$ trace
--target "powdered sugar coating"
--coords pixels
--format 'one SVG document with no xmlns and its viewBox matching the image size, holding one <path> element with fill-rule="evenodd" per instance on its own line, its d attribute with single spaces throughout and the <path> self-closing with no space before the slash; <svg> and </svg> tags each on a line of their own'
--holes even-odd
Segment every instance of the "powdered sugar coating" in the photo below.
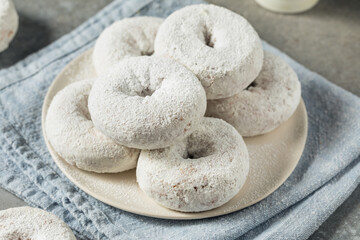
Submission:
<svg viewBox="0 0 360 240">
<path fill-rule="evenodd" d="M 151 55 L 154 50 L 154 42 L 157 31 L 163 20 L 162 18 L 150 17 L 135 17 L 133 18 L 129 18 L 117 21 L 103 31 L 97 40 L 94 48 L 93 57 L 93 64 L 98 75 L 104 74 L 111 66 L 123 59 L 130 57 L 147 55 Z"/>
<path fill-rule="evenodd" d="M 292 68 L 282 59 L 266 51 L 265 54 L 263 68 L 256 80 L 245 90 L 234 96 L 229 98 L 213 100 L 208 101 L 206 116 L 221 118 L 235 127 L 242 136 L 253 136 L 266 133 L 274 129 L 291 117 L 299 104 L 301 96 L 301 86 L 296 74 Z"/>
<path fill-rule="evenodd" d="M 13 0 L 0 0 L 0 52 L 1 52 L 8 48 L 10 42 L 11 42 L 15 35 L 18 29 L 18 22 L 19 22 L 17 13 L 14 5 L 12 1 Z"/>
<path fill-rule="evenodd" d="M 95 82 L 89 97 L 89 108 L 92 119 L 96 127 L 106 135 L 126 146 L 142 149 L 155 149 L 169 146 L 190 134 L 197 126 L 206 109 L 206 98 L 204 90 L 200 83 L 193 73 L 180 64 L 169 59 L 144 56 L 130 58 L 123 60 L 116 65 L 105 75 L 98 78 Z"/>
<path fill-rule="evenodd" d="M 70 228 L 61 220 L 56 216 L 50 213 L 43 210 L 30 207 L 18 207 L 16 208 L 11 208 L 6 210 L 0 211 L 0 239 L 8 240 L 23 239 L 28 239 L 67 240 L 76 240 L 76 239 Z"/>
<path fill-rule="evenodd" d="M 160 149 L 141 152 L 138 162 L 136 175 L 139 186 L 147 195 L 165 207 L 176 210 L 186 212 L 196 212 L 209 210 L 220 206 L 226 203 L 239 192 L 246 180 L 249 169 L 249 155 L 245 144 L 242 138 L 232 126 L 220 119 L 210 118 L 203 118 L 202 122 L 196 130 L 187 138 L 173 146 L 164 149 Z"/>
<path fill-rule="evenodd" d="M 224 8 L 213 5 L 193 5 L 180 9 L 169 16 L 159 28 L 155 41 L 155 55 L 169 57 L 178 61 L 190 69 L 200 80 L 205 89 L 208 99 L 216 99 L 229 97 L 241 91 L 256 78 L 261 69 L 263 60 L 263 50 L 259 36 L 249 23 L 241 16 Z"/>
<path fill-rule="evenodd" d="M 85 80 L 70 84 L 58 93 L 51 102 L 46 118 L 46 133 L 49 141 L 57 153 L 69 163 L 75 165 L 79 168 L 84 170 L 98 172 L 102 173 L 107 172 L 120 172 L 135 168 L 140 150 L 128 148 L 117 143 L 96 130 L 91 120 L 87 105 L 88 101 L 88 97 L 92 84 L 92 80 Z"/>
</svg>

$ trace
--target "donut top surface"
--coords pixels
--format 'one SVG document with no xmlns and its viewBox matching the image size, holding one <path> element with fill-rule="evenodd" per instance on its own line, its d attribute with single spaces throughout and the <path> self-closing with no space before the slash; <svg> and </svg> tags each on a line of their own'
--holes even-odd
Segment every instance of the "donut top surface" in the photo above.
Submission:
<svg viewBox="0 0 360 240">
<path fill-rule="evenodd" d="M 1 25 L 5 24 L 8 20 L 9 14 L 14 8 L 14 4 L 13 4 L 12 0 L 0 0 L 0 23 Z"/>
<path fill-rule="evenodd" d="M 15 9 L 15 7 L 12 1 L 13 0 L 0 0 L 0 52 L 8 48 L 8 45 L 15 35 L 18 28 L 18 15 Z"/>
<path fill-rule="evenodd" d="M 94 48 L 93 59 L 94 66 L 98 75 L 104 74 L 112 65 L 125 58 L 137 56 L 152 55 L 154 48 L 154 42 L 157 31 L 163 20 L 162 18 L 150 17 L 143 16 L 145 17 L 140 17 L 128 18 L 115 22 L 103 31 L 97 40 Z"/>
<path fill-rule="evenodd" d="M 249 83 L 253 81 L 258 74 L 261 68 L 263 59 L 263 52 L 261 42 L 259 36 L 245 18 L 227 9 L 213 5 L 193 5 L 180 9 L 169 16 L 160 27 L 155 42 L 155 54 L 172 58 L 182 63 L 195 73 L 202 83 L 206 91 L 208 99 L 214 99 L 228 97 L 237 93 L 244 89 Z"/>
<path fill-rule="evenodd" d="M 41 240 L 45 239 L 50 240 L 76 240 L 76 239 L 70 228 L 61 220 L 56 216 L 50 213 L 43 210 L 30 207 L 20 207 L 16 208 L 11 208 L 6 210 L 0 211 L 0 239 L 8 240 L 23 239 Z"/>
<path fill-rule="evenodd" d="M 125 146 L 143 149 L 159 148 L 168 146 L 190 134 L 204 114 L 206 107 L 206 96 L 203 88 L 194 74 L 177 62 L 164 58 L 142 56 L 130 58 L 123 60 L 116 65 L 105 75 L 98 78 L 95 82 L 89 96 L 89 108 L 92 119 L 96 127 L 102 131 L 105 135 L 109 136 Z"/>
<path fill-rule="evenodd" d="M 10 6 L 11 2 L 8 0 L 0 0 L 0 17 L 3 17 L 6 12 L 10 7 L 11 5 Z"/>
</svg>

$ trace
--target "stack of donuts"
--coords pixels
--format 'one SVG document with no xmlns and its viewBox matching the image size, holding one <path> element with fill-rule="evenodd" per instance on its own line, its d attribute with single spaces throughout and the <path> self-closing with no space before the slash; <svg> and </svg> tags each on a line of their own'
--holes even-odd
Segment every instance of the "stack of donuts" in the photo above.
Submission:
<svg viewBox="0 0 360 240">
<path fill-rule="evenodd" d="M 57 153 L 68 162 L 83 170 L 101 173 L 115 173 L 135 168 L 138 185 L 148 196 L 167 208 L 185 212 L 196 212 L 209 210 L 225 204 L 239 192 L 247 178 L 250 162 L 247 148 L 242 137 L 264 134 L 276 128 L 293 114 L 300 101 L 300 84 L 294 71 L 281 59 L 263 50 L 260 38 L 254 29 L 243 17 L 224 8 L 212 5 L 192 5 L 176 11 L 165 19 L 150 17 L 136 17 L 115 22 L 100 34 L 93 51 L 92 62 L 97 74 L 96 79 L 88 79 L 70 84 L 55 95 L 48 110 L 45 127 L 48 140 Z"/>
</svg>

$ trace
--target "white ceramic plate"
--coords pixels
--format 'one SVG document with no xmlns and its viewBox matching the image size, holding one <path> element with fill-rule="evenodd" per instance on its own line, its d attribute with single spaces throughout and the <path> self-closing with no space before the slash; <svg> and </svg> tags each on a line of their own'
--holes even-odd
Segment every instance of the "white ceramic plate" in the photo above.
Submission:
<svg viewBox="0 0 360 240">
<path fill-rule="evenodd" d="M 53 82 L 48 91 L 44 101 L 42 112 L 42 122 L 44 138 L 50 153 L 60 169 L 73 183 L 90 195 L 103 202 L 126 211 L 142 215 L 159 218 L 174 219 L 196 219 L 212 217 L 227 214 L 242 209 L 255 203 L 265 198 L 279 187 L 288 177 L 297 165 L 303 151 L 306 140 L 307 132 L 307 115 L 305 106 L 302 100 L 294 115 L 289 120 L 273 131 L 265 135 L 245 139 L 250 155 L 250 170 L 248 178 L 243 188 L 231 201 L 220 207 L 209 211 L 197 213 L 183 213 L 167 209 L 159 205 L 145 195 L 138 186 L 136 181 L 135 170 L 132 170 L 121 173 L 111 174 L 102 174 L 84 171 L 77 168 L 69 164 L 57 154 L 50 144 L 47 138 L 45 128 L 45 117 L 49 106 L 55 94 L 69 84 L 76 81 L 97 77 L 91 62 L 92 50 L 89 50 L 68 64 Z"/>
</svg>

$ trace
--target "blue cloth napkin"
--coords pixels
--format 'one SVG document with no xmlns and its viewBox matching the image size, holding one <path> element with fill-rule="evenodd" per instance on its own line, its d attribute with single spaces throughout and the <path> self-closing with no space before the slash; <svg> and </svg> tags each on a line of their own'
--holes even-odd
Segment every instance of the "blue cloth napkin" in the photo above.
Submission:
<svg viewBox="0 0 360 240">
<path fill-rule="evenodd" d="M 309 126 L 307 143 L 301 159 L 294 172 L 280 188 L 264 200 L 243 210 L 223 216 L 209 219 L 186 221 L 164 220 L 140 216 L 111 207 L 86 194 L 69 181 L 58 168 L 47 151 L 42 135 L 41 126 L 41 111 L 43 100 L 49 86 L 59 72 L 67 63 L 93 45 L 100 32 L 115 20 L 136 15 L 149 15 L 165 17 L 175 10 L 188 4 L 199 3 L 194 0 L 117 0 L 69 34 L 10 68 L 0 70 L 0 185 L 24 200 L 30 205 L 44 209 L 55 214 L 65 221 L 79 238 L 84 239 L 228 239 L 307 239 L 329 215 L 349 196 L 360 182 L 360 102 L 359 98 L 329 82 L 317 74 L 308 70 L 276 49 L 264 42 L 264 48 L 282 57 L 295 69 L 302 84 L 302 95 L 308 111 Z"/>
</svg>

